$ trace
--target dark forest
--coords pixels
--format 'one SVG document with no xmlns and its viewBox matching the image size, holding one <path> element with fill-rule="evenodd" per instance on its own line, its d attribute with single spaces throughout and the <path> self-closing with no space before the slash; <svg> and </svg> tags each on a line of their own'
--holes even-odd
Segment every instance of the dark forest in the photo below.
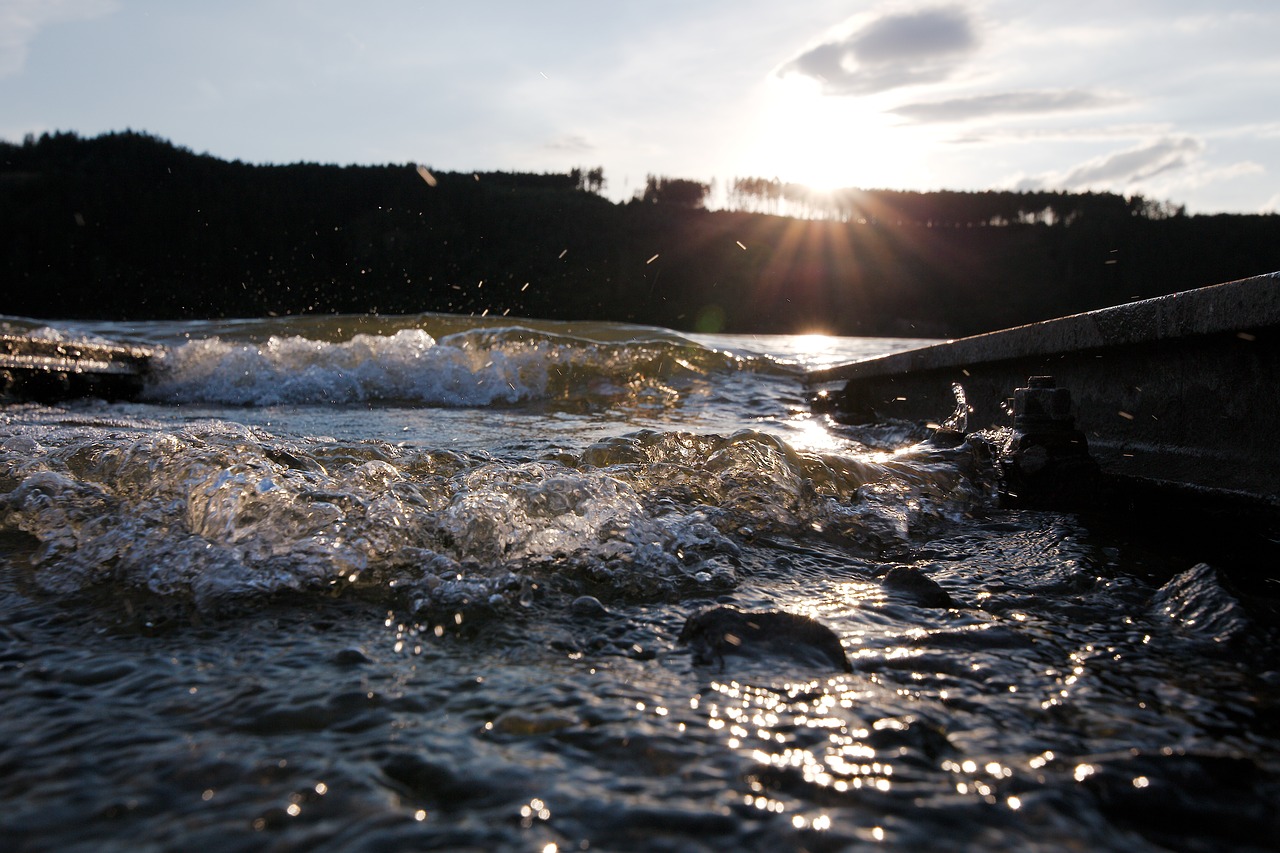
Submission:
<svg viewBox="0 0 1280 853">
<path fill-rule="evenodd" d="M 703 331 L 934 336 L 973 334 L 1280 269 L 1280 215 L 1189 215 L 1174 205 L 1105 193 L 929 192 L 847 190 L 821 196 L 776 181 L 737 179 L 728 190 L 730 210 L 704 210 L 705 183 L 650 176 L 644 191 L 629 203 L 614 203 L 599 194 L 606 178 L 600 169 L 543 174 L 433 172 L 415 166 L 250 165 L 193 153 L 147 134 L 126 132 L 85 139 L 63 132 L 0 146 L 0 313 L 37 318 L 135 320 L 329 313 L 413 313 L 426 311 L 574 320 L 613 320 Z"/>
</svg>

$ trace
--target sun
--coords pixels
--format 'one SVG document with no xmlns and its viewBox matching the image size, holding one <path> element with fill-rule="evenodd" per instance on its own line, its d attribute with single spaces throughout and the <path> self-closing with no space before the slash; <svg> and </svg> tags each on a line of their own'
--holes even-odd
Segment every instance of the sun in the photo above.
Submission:
<svg viewBox="0 0 1280 853">
<path fill-rule="evenodd" d="M 921 184 L 923 155 L 919 141 L 910 129 L 902 127 L 879 106 L 858 98 L 838 97 L 823 94 L 818 82 L 794 76 L 768 79 L 760 92 L 757 119 L 748 139 L 742 140 L 739 157 L 741 174 L 757 177 L 777 177 L 784 182 L 801 184 L 823 193 L 846 187 L 875 188 L 915 186 Z"/>
</svg>

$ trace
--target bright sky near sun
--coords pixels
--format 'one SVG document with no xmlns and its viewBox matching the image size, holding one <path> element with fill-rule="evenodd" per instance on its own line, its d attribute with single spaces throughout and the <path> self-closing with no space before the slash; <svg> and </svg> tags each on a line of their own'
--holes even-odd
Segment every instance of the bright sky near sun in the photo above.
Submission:
<svg viewBox="0 0 1280 853">
<path fill-rule="evenodd" d="M 1280 0 L 976 0 L 929 2 L 910 0 L 643 0 L 639 2 L 458 0 L 210 0 L 0 0 L 0 138 L 17 143 L 27 134 L 66 129 L 87 136 L 126 128 L 153 133 L 195 151 L 254 163 L 423 163 L 442 171 L 552 171 L 603 166 L 610 197 L 629 199 L 651 174 L 725 183 L 737 176 L 773 177 L 825 188 L 1106 190 L 1186 204 L 1190 212 L 1263 212 L 1280 205 Z"/>
</svg>

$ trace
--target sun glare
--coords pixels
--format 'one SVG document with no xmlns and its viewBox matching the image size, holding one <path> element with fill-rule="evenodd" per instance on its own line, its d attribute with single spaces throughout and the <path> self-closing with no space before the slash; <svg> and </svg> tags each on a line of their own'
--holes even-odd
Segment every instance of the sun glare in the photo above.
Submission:
<svg viewBox="0 0 1280 853">
<path fill-rule="evenodd" d="M 785 182 L 804 184 L 813 190 L 826 191 L 849 187 L 871 188 L 916 186 L 928 181 L 921 171 L 918 142 L 910 129 L 900 127 L 880 108 L 861 99 L 825 96 L 815 81 L 794 77 L 769 80 L 761 93 L 761 107 L 752 138 L 743 140 L 739 170 L 744 176 L 777 177 Z"/>
<path fill-rule="evenodd" d="M 812 370 L 832 366 L 849 360 L 845 343 L 842 339 L 820 332 L 792 335 L 778 338 L 771 343 L 776 349 L 776 354 L 805 370 Z"/>
<path fill-rule="evenodd" d="M 827 333 L 814 331 L 794 336 L 799 350 L 811 354 L 819 354 L 829 351 L 835 342 Z"/>
</svg>

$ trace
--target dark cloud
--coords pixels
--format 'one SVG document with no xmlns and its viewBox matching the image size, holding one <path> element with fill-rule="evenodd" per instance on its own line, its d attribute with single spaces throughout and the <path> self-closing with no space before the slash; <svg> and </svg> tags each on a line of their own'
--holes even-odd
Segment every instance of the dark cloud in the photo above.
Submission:
<svg viewBox="0 0 1280 853">
<path fill-rule="evenodd" d="M 1193 166 L 1205 147 L 1201 140 L 1191 137 L 1177 137 L 1161 139 L 1139 147 L 1117 152 L 1079 164 L 1062 174 L 1043 175 L 1021 181 L 1018 189 L 1036 189 L 1052 186 L 1067 189 L 1084 189 L 1094 187 L 1124 187 L 1168 172 Z"/>
<path fill-rule="evenodd" d="M 853 35 L 848 42 L 860 61 L 872 64 L 898 63 L 907 60 L 931 60 L 937 57 L 967 52 L 976 46 L 976 40 L 968 19 L 960 7 L 916 11 L 912 13 L 884 16 Z"/>
<path fill-rule="evenodd" d="M 948 77 L 963 58 L 977 47 L 978 41 L 969 17 L 960 6 L 951 6 L 885 15 L 843 38 L 816 46 L 779 68 L 779 75 L 798 74 L 819 80 L 827 94 L 869 94 L 908 85 L 938 81 Z"/>
<path fill-rule="evenodd" d="M 1112 105 L 1114 99 L 1091 92 L 1076 90 L 1060 91 L 1031 91 L 1002 93 L 953 99 L 942 101 L 907 104 L 889 111 L 919 123 L 956 122 L 993 116 L 1026 115 L 1095 109 Z"/>
</svg>

